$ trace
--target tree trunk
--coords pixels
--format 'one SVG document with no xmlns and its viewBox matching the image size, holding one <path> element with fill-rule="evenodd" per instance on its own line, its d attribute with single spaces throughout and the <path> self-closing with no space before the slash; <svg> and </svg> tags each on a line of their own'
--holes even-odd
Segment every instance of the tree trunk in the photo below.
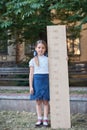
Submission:
<svg viewBox="0 0 87 130">
<path fill-rule="evenodd" d="M 23 38 L 22 33 L 21 35 L 22 30 L 20 30 L 16 32 L 16 63 L 18 63 L 22 61 L 23 61 L 23 60 L 25 56 L 25 51 Z"/>
<path fill-rule="evenodd" d="M 16 48 L 16 63 L 18 63 L 22 61 L 23 61 L 24 57 L 24 43 L 19 43 L 21 42 L 17 43 Z"/>
</svg>

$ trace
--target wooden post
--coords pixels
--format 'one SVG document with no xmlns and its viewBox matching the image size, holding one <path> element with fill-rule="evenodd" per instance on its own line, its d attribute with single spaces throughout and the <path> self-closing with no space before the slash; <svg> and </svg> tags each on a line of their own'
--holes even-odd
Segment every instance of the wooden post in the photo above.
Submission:
<svg viewBox="0 0 87 130">
<path fill-rule="evenodd" d="M 50 101 L 51 119 L 51 126 L 53 129 L 62 128 L 69 128 L 71 127 L 70 118 L 70 112 L 69 95 L 69 91 L 68 74 L 67 57 L 66 39 L 66 27 L 63 25 L 59 25 L 61 26 L 47 26 L 47 31 L 48 49 L 49 64 L 49 68 L 50 88 Z"/>
</svg>

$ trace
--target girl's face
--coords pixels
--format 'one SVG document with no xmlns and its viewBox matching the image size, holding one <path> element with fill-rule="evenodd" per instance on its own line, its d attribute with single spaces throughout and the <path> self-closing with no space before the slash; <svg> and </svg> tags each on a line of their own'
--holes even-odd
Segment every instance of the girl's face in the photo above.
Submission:
<svg viewBox="0 0 87 130">
<path fill-rule="evenodd" d="M 45 55 L 44 54 L 46 50 L 46 48 L 44 44 L 40 43 L 39 42 L 35 48 L 36 51 L 39 56 Z"/>
</svg>

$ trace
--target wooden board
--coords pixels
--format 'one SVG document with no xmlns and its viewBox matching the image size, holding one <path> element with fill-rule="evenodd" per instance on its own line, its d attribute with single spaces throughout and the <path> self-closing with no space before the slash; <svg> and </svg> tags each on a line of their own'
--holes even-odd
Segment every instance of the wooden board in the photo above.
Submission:
<svg viewBox="0 0 87 130">
<path fill-rule="evenodd" d="M 50 88 L 50 100 L 51 118 L 51 126 L 53 129 L 60 128 L 69 128 L 71 127 L 70 118 L 70 111 L 69 94 L 69 90 L 68 73 L 67 55 L 66 38 L 66 27 L 62 25 L 58 26 L 47 26 L 47 31 L 48 49 L 49 64 L 49 68 Z"/>
</svg>

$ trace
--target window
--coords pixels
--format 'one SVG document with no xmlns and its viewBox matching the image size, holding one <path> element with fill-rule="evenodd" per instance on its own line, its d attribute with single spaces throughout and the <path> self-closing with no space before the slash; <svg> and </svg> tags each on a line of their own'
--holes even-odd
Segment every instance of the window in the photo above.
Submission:
<svg viewBox="0 0 87 130">
<path fill-rule="evenodd" d="M 72 37 L 68 37 L 67 40 L 68 54 L 71 56 L 79 56 L 80 54 L 80 42 L 79 38 L 73 39 Z"/>
<path fill-rule="evenodd" d="M 0 40 L 0 54 L 7 54 L 7 40 Z"/>
<path fill-rule="evenodd" d="M 6 55 L 7 53 L 7 40 L 8 38 L 6 29 L 5 31 L 3 31 L 5 30 L 1 30 L 0 35 L 0 55 Z"/>
<path fill-rule="evenodd" d="M 31 44 L 27 42 L 26 41 L 25 48 L 25 54 L 28 55 L 32 55 L 34 51 L 34 44 L 33 43 Z"/>
</svg>

